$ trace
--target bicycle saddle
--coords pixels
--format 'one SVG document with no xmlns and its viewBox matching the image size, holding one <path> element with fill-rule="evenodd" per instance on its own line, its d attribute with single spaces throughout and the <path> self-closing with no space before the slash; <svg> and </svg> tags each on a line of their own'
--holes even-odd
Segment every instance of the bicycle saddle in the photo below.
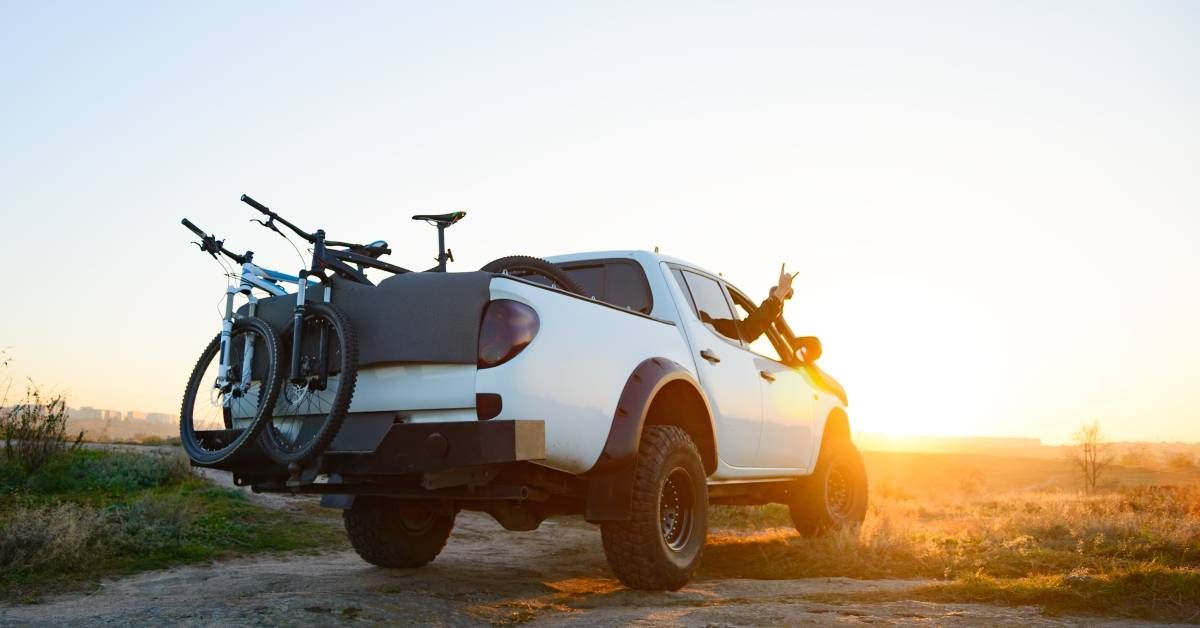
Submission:
<svg viewBox="0 0 1200 628">
<path fill-rule="evenodd" d="M 421 220 L 435 223 L 439 225 L 446 226 L 452 225 L 466 216 L 466 212 L 459 211 L 445 214 L 435 215 L 416 215 L 412 216 L 412 220 Z"/>
</svg>

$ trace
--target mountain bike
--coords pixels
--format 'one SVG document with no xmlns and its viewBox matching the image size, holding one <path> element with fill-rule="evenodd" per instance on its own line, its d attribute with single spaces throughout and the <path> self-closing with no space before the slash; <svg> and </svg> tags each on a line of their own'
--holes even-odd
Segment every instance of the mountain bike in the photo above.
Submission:
<svg viewBox="0 0 1200 628">
<path fill-rule="evenodd" d="M 323 249 L 322 255 L 327 263 L 325 268 L 346 279 L 368 285 L 373 285 L 364 274 L 365 267 L 377 268 L 393 274 L 419 272 L 380 261 L 377 257 L 392 253 L 384 240 L 376 241 L 368 245 L 361 245 L 325 240 L 323 246 L 341 246 L 348 250 Z M 521 255 L 515 255 L 498 258 L 482 266 L 480 271 L 514 275 L 577 294 L 583 295 L 582 289 L 563 270 L 540 258 Z M 425 222 L 437 228 L 438 248 L 435 266 L 420 272 L 447 272 L 447 262 L 454 262 L 453 252 L 445 246 L 445 230 L 467 216 L 466 212 L 459 211 L 443 214 L 421 214 L 412 216 L 412 220 Z M 268 221 L 255 221 L 286 238 L 287 236 L 275 226 L 275 222 L 281 223 L 314 246 L 314 256 L 317 256 L 316 240 L 324 236 L 322 229 L 310 234 L 299 229 L 262 204 L 243 194 L 240 200 L 268 216 Z M 351 268 L 347 263 L 356 265 Z"/>
<path fill-rule="evenodd" d="M 237 276 L 226 266 L 226 274 L 232 279 L 227 287 L 220 331 L 203 351 L 189 378 L 182 401 L 180 417 L 181 445 L 192 460 L 201 465 L 215 465 L 233 457 L 262 432 L 265 417 L 270 415 L 278 394 L 282 373 L 280 369 L 278 335 L 269 324 L 255 316 L 258 300 L 254 293 L 256 289 L 275 296 L 287 294 L 280 282 L 299 282 L 297 278 L 259 267 L 253 263 L 253 252 L 233 253 L 223 246 L 223 241 L 205 232 L 185 218 L 181 223 L 201 239 L 196 244 L 224 266 L 220 255 L 241 266 Z M 248 297 L 248 315 L 239 317 L 234 310 L 234 300 L 239 293 Z"/>
<path fill-rule="evenodd" d="M 227 287 L 221 332 L 207 346 L 189 378 L 181 409 L 181 441 L 190 458 L 200 465 L 215 465 L 230 459 L 258 437 L 266 454 L 275 462 L 292 467 L 322 451 L 339 429 L 352 397 L 357 375 L 357 345 L 352 325 L 344 314 L 329 303 L 330 287 L 323 270 L 328 269 L 354 281 L 369 283 L 363 271 L 366 266 L 393 272 L 407 271 L 373 258 L 390 252 L 383 241 L 364 245 L 326 240 L 324 232 L 306 233 L 247 197 L 243 199 L 271 217 L 264 225 L 277 231 L 273 221 L 279 221 L 313 244 L 312 266 L 295 276 L 254 265 L 252 251 L 237 255 L 224 247 L 224 242 L 198 228 L 186 218 L 181 223 L 200 238 L 199 248 L 221 262 L 221 255 L 241 266 L 239 274 L 226 267 L 226 275 L 233 279 Z M 282 284 L 296 285 L 294 316 L 281 335 L 257 315 L 256 289 L 276 298 L 290 295 Z M 321 303 L 308 301 L 308 290 L 323 284 L 325 289 Z M 248 302 L 244 316 L 233 309 L 236 295 L 246 295 Z"/>
<path fill-rule="evenodd" d="M 254 265 L 252 251 L 239 256 L 224 248 L 223 243 L 186 220 L 182 223 L 202 239 L 196 245 L 219 261 L 218 254 L 242 265 L 237 283 L 228 285 L 221 333 L 207 347 L 190 378 L 181 413 L 181 435 L 189 456 L 199 464 L 216 464 L 230 457 L 259 435 L 263 450 L 273 461 L 287 466 L 292 475 L 326 448 L 338 432 L 351 403 L 357 379 L 357 340 L 354 328 L 347 315 L 331 303 L 332 275 L 355 283 L 373 285 L 364 272 L 368 267 L 394 274 L 415 272 L 377 259 L 392 252 L 384 240 L 363 244 L 330 240 L 322 229 L 309 233 L 245 194 L 240 199 L 268 218 L 254 221 L 288 240 L 280 224 L 311 245 L 311 262 L 294 276 Z M 579 287 L 561 270 L 542 259 L 526 256 L 511 256 L 492 261 L 481 270 L 516 275 L 579 294 Z M 255 316 L 258 301 L 254 288 L 280 298 L 289 294 L 281 284 L 297 285 L 291 320 L 277 337 L 268 323 Z M 438 227 L 437 265 L 423 272 L 445 272 L 454 255 L 445 245 L 445 229 L 465 217 L 465 212 L 412 216 Z M 247 316 L 238 317 L 232 306 L 237 294 L 248 296 Z M 319 302 L 309 298 L 310 288 L 324 288 Z M 209 399 L 206 406 L 200 391 L 207 383 Z"/>
<path fill-rule="evenodd" d="M 277 225 L 282 225 L 311 245 L 312 254 L 307 268 L 301 269 L 297 276 L 297 290 L 291 320 L 281 334 L 282 355 L 287 357 L 287 371 L 278 381 L 277 399 L 261 437 L 263 448 L 271 460 L 288 466 L 289 474 L 296 476 L 303 465 L 324 451 L 340 429 L 352 399 L 357 380 L 358 348 L 355 330 L 347 315 L 331 302 L 332 275 L 357 283 L 372 285 L 364 272 L 369 267 L 396 274 L 410 271 L 377 259 L 392 252 L 384 241 L 361 244 L 330 240 L 323 229 L 308 233 L 247 195 L 240 199 L 268 218 L 255 221 L 287 239 Z M 323 287 L 320 301 L 309 300 L 310 277 L 318 280 L 311 285 Z"/>
</svg>

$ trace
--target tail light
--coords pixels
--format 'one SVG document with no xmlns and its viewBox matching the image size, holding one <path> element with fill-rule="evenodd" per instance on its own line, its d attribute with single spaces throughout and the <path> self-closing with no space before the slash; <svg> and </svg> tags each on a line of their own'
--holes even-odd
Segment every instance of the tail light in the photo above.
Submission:
<svg viewBox="0 0 1200 628">
<path fill-rule="evenodd" d="M 492 301 L 487 305 L 481 322 L 478 345 L 478 368 L 489 368 L 502 364 L 514 358 L 534 339 L 540 327 L 540 322 L 535 310 L 527 305 L 513 300 L 501 299 Z"/>
</svg>

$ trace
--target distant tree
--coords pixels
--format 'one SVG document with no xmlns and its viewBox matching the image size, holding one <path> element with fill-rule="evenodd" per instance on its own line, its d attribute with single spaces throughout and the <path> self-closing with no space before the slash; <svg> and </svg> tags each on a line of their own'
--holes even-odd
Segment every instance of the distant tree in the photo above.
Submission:
<svg viewBox="0 0 1200 628">
<path fill-rule="evenodd" d="M 1090 494 L 1094 492 L 1101 476 L 1107 467 L 1112 463 L 1113 457 L 1110 450 L 1110 445 L 1105 438 L 1098 420 L 1094 419 L 1092 423 L 1082 425 L 1073 437 L 1075 444 L 1074 461 L 1081 474 L 1085 491 Z"/>
</svg>

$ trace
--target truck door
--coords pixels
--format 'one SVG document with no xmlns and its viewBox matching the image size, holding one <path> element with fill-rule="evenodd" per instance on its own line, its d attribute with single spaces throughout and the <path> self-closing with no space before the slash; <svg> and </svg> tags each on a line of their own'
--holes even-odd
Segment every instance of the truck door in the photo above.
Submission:
<svg viewBox="0 0 1200 628">
<path fill-rule="evenodd" d="M 772 468 L 807 468 L 812 457 L 814 422 L 814 391 L 800 369 L 788 365 L 782 356 L 790 351 L 772 325 L 766 332 L 755 338 L 743 338 L 755 355 L 754 364 L 762 388 L 763 422 L 756 466 Z M 731 287 L 730 292 L 738 321 L 744 320 L 756 305 L 741 293 Z"/>
<path fill-rule="evenodd" d="M 735 330 L 732 336 L 728 335 L 728 326 L 720 325 L 721 320 L 733 324 L 733 313 L 722 283 L 713 277 L 687 269 L 672 267 L 672 273 L 692 308 L 693 316 L 680 316 L 698 369 L 699 380 L 709 397 L 716 425 L 719 456 L 726 464 L 737 467 L 759 466 L 756 462 L 762 419 L 762 399 L 755 356 L 745 349 Z M 718 328 L 727 329 L 724 335 Z"/>
</svg>

